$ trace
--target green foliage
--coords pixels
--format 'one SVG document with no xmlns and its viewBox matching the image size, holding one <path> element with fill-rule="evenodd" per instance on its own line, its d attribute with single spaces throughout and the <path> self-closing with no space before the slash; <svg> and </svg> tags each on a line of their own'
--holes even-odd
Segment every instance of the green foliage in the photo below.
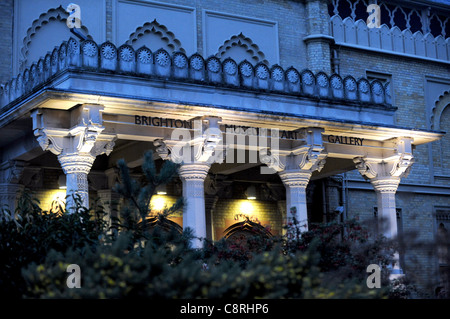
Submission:
<svg viewBox="0 0 450 319">
<path fill-rule="evenodd" d="M 79 197 L 75 197 L 76 209 L 73 214 L 60 214 L 41 210 L 37 201 L 32 199 L 31 193 L 25 190 L 19 199 L 15 215 L 8 219 L 4 218 L 0 223 L 0 254 L 2 258 L 2 265 L 0 269 L 0 296 L 5 297 L 19 297 L 26 292 L 26 286 L 20 273 L 22 268 L 32 262 L 43 263 L 49 251 L 65 252 L 69 247 L 78 251 L 82 251 L 89 247 L 96 248 L 105 234 L 106 226 L 103 217 L 103 211 L 91 212 L 80 205 L 81 201 Z"/>
<path fill-rule="evenodd" d="M 383 237 L 369 239 L 368 232 L 356 219 L 351 219 L 344 222 L 331 221 L 333 222 L 314 224 L 309 225 L 309 230 L 298 235 L 292 236 L 290 240 L 285 240 L 285 250 L 289 253 L 307 250 L 313 242 L 320 257 L 318 264 L 322 271 L 329 274 L 334 277 L 344 279 L 354 279 L 362 280 L 367 277 L 366 267 L 371 264 L 377 264 L 384 268 L 383 285 L 388 285 L 388 272 L 387 267 L 392 264 L 392 258 L 395 251 L 394 243 Z M 298 231 L 298 223 L 293 216 L 293 223 L 291 227 L 294 230 L 289 230 L 287 234 Z"/>
<path fill-rule="evenodd" d="M 371 263 L 382 263 L 390 247 L 384 241 L 376 242 L 367 240 L 364 230 L 355 220 L 343 224 L 333 223 L 313 226 L 307 233 L 299 233 L 295 218 L 294 224 L 288 226 L 287 233 L 294 236 L 278 237 L 252 236 L 241 239 L 206 242 L 204 249 L 191 249 L 192 233 L 188 230 L 180 231 L 171 226 L 167 218 L 182 206 L 181 200 L 154 219 L 149 219 L 150 212 L 149 203 L 158 186 L 167 182 L 176 175 L 177 165 L 166 161 L 158 174 L 150 151 L 144 159 L 142 184 L 133 179 L 125 162 L 119 160 L 121 182 L 114 188 L 126 201 L 114 226 L 119 231 L 110 233 L 104 222 L 102 206 L 89 210 L 78 205 L 75 213 L 60 215 L 42 211 L 27 193 L 21 198 L 15 219 L 0 222 L 0 253 L 5 261 L 0 274 L 0 287 L 2 296 L 32 298 L 134 298 L 139 297 L 156 298 L 386 298 L 388 285 L 383 285 L 384 289 L 368 289 L 366 285 L 367 274 L 364 268 Z M 66 286 L 68 264 L 78 264 L 81 269 L 81 288 L 71 289 Z"/>
<path fill-rule="evenodd" d="M 129 169 L 125 161 L 122 159 L 118 161 L 119 171 L 121 182 L 115 185 L 114 190 L 124 198 L 125 202 L 120 212 L 120 218 L 114 220 L 113 226 L 119 230 L 125 230 L 131 232 L 135 241 L 139 241 L 143 238 L 149 239 L 149 229 L 147 221 L 151 213 L 150 201 L 158 186 L 168 183 L 176 176 L 179 165 L 169 161 L 164 162 L 158 175 L 151 150 L 144 154 L 144 162 L 142 166 L 143 176 L 146 179 L 141 183 L 131 177 Z M 159 214 L 158 220 L 161 225 L 167 220 L 167 217 L 179 210 L 184 203 L 181 197 L 172 207 L 165 208 L 163 212 Z"/>
<path fill-rule="evenodd" d="M 146 245 L 129 250 L 132 238 L 123 233 L 111 246 L 102 246 L 95 250 L 89 249 L 82 255 L 75 251 L 69 251 L 65 254 L 50 253 L 42 265 L 32 264 L 22 272 L 29 286 L 28 297 L 49 298 L 134 298 L 138 297 L 153 298 L 354 298 L 381 297 L 380 290 L 368 290 L 364 285 L 346 282 L 330 285 L 318 266 L 319 255 L 312 249 L 294 254 L 284 255 L 282 249 L 276 248 L 270 251 L 255 254 L 250 262 L 243 269 L 238 263 L 223 260 L 217 264 L 215 254 L 206 260 L 201 260 L 197 251 L 188 249 L 180 242 L 165 246 Z M 69 263 L 77 263 L 82 270 L 82 281 L 80 289 L 70 289 L 65 286 L 66 268 Z"/>
</svg>

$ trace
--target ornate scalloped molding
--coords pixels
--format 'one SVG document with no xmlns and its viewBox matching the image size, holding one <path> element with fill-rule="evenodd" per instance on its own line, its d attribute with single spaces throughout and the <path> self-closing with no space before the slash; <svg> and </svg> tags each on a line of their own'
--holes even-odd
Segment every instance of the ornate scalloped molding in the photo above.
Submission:
<svg viewBox="0 0 450 319">
<path fill-rule="evenodd" d="M 155 19 L 151 22 L 148 22 L 143 25 L 139 27 L 129 36 L 129 40 L 125 43 L 131 46 L 141 37 L 148 33 L 152 33 L 159 36 L 163 42 L 167 43 L 167 47 L 171 49 L 174 53 L 176 51 L 180 51 L 186 53 L 184 48 L 182 46 L 180 41 L 175 36 L 173 32 L 169 31 L 167 27 L 161 24 Z"/>
<path fill-rule="evenodd" d="M 109 70 L 132 75 L 138 77 L 145 75 L 168 78 L 179 81 L 184 79 L 207 82 L 211 80 L 193 76 L 199 72 L 190 62 L 186 64 L 188 71 L 182 74 L 172 75 L 178 70 L 173 71 L 169 68 L 180 68 L 174 63 L 164 66 L 164 74 L 161 74 L 160 69 L 157 64 L 151 66 L 153 59 L 161 52 L 165 52 L 167 56 L 167 61 L 171 61 L 177 52 L 172 55 L 162 49 L 153 53 L 144 46 L 136 51 L 136 63 L 128 64 L 120 63 L 123 59 L 119 57 L 119 64 L 115 59 L 99 53 L 99 49 L 108 45 L 113 51 L 117 50 L 114 44 L 106 42 L 99 46 L 92 40 L 81 41 L 71 38 L 68 43 L 64 41 L 50 53 L 40 59 L 30 67 L 21 72 L 14 78 L 0 86 L 0 107 L 4 107 L 18 99 L 28 94 L 37 86 L 43 83 L 54 74 L 69 67 L 81 70 L 87 69 L 102 72 L 107 64 Z M 376 96 L 370 92 L 361 99 L 356 81 L 352 76 L 343 77 L 343 85 L 334 84 L 332 90 L 328 90 L 331 78 L 319 71 L 318 75 L 324 75 L 316 79 L 316 75 L 309 70 L 299 71 L 292 67 L 285 70 L 280 66 L 274 65 L 269 69 L 271 76 L 266 78 L 270 85 L 263 81 L 253 81 L 258 75 L 253 74 L 253 65 L 245 60 L 238 65 L 233 59 L 227 58 L 220 62 L 218 66 L 223 72 L 224 76 L 214 81 L 216 85 L 237 86 L 242 85 L 250 89 L 262 89 L 276 92 L 283 91 L 290 94 L 308 96 L 318 96 L 322 99 L 332 99 L 336 98 L 352 102 L 363 103 L 370 107 L 371 104 L 381 104 L 394 111 L 388 94 L 384 95 L 385 88 L 379 87 L 380 94 Z M 186 60 L 192 61 L 192 57 L 199 57 L 197 53 Z M 85 48 L 88 43 L 90 48 Z M 206 62 L 215 60 L 207 59 Z M 98 53 L 99 59 L 95 58 Z M 212 72 L 208 67 L 208 72 Z M 247 69 L 242 68 L 246 65 Z"/>
<path fill-rule="evenodd" d="M 436 100 L 431 112 L 430 124 L 431 128 L 431 129 L 438 130 L 440 129 L 440 121 L 441 115 L 445 108 L 449 105 L 450 105 L 450 90 L 447 90 Z"/>
<path fill-rule="evenodd" d="M 265 55 L 253 41 L 249 38 L 243 35 L 242 31 L 239 35 L 234 35 L 229 39 L 225 41 L 223 45 L 219 47 L 218 51 L 216 54 L 217 57 L 222 58 L 226 52 L 226 51 L 235 46 L 239 46 L 245 49 L 247 53 L 248 53 L 252 56 L 252 60 L 255 64 L 260 62 L 264 63 L 268 65 L 269 64 L 265 57 Z"/>
<path fill-rule="evenodd" d="M 19 69 L 22 70 L 27 61 L 30 43 L 31 43 L 35 34 L 50 21 L 57 20 L 65 23 L 69 15 L 63 7 L 59 5 L 59 7 L 50 9 L 46 12 L 41 14 L 38 19 L 34 20 L 31 27 L 27 29 L 27 34 L 22 41 L 23 45 L 20 51 L 22 56 L 19 62 Z M 82 25 L 81 28 L 84 32 L 88 38 L 92 40 L 92 36 L 89 35 L 89 31 L 86 26 Z"/>
</svg>

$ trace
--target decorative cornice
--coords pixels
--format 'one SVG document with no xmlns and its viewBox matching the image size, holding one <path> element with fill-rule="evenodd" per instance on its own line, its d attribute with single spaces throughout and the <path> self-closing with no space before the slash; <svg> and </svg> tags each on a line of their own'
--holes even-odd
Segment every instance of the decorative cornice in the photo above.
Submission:
<svg viewBox="0 0 450 319">
<path fill-rule="evenodd" d="M 222 61 L 216 58 L 205 59 L 196 53 L 189 57 L 181 52 L 170 53 L 163 49 L 152 52 L 149 48 L 142 47 L 134 51 L 130 47 L 118 46 L 124 50 L 118 51 L 115 45 L 109 42 L 98 44 L 91 40 L 80 41 L 70 38 L 31 66 L 0 87 L 0 109 L 5 106 L 32 93 L 36 87 L 46 82 L 56 74 L 67 69 L 81 71 L 87 70 L 91 71 L 115 73 L 145 78 L 152 77 L 165 80 L 195 82 L 201 84 L 228 87 L 232 87 L 238 90 L 252 90 L 286 94 L 333 101 L 340 100 L 351 103 L 361 103 L 369 105 L 381 105 L 387 109 L 394 109 L 386 99 L 385 88 L 381 86 L 381 94 L 375 95 L 371 90 L 365 95 L 359 93 L 359 87 L 350 87 L 346 85 L 334 85 L 334 90 L 321 90 L 319 84 L 325 87 L 330 87 L 331 77 L 324 73 L 316 74 L 308 70 L 299 71 L 292 67 L 285 69 L 277 65 L 271 67 L 259 65 L 259 72 L 255 72 L 255 67 L 247 61 L 237 61 L 227 58 Z M 332 74 L 334 83 L 344 83 L 340 75 Z M 347 76 L 351 83 L 358 83 L 353 77 Z M 195 62 L 200 62 L 201 59 L 203 63 L 186 63 L 186 61 Z"/>
<path fill-rule="evenodd" d="M 303 40 L 306 44 L 307 43 L 314 41 L 325 41 L 330 43 L 334 43 L 334 37 L 324 34 L 314 34 L 304 37 Z"/>
</svg>

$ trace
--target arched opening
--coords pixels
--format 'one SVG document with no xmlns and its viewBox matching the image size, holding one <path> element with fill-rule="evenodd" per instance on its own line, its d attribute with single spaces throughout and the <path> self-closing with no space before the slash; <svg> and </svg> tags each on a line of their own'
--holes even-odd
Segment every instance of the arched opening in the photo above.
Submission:
<svg viewBox="0 0 450 319">
<path fill-rule="evenodd" d="M 244 221 L 236 223 L 227 228 L 224 232 L 224 236 L 227 240 L 236 241 L 245 241 L 250 237 L 259 236 L 266 239 L 271 238 L 272 236 L 271 232 L 266 228 L 259 223 L 251 221 L 249 217 L 246 217 Z"/>
</svg>

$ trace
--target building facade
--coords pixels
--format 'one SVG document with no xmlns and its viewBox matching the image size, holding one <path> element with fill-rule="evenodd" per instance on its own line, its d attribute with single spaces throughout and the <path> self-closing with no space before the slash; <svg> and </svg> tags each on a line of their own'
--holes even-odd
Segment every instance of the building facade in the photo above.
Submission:
<svg viewBox="0 0 450 319">
<path fill-rule="evenodd" d="M 111 213 L 121 201 L 112 188 L 118 179 L 117 160 L 124 158 L 135 176 L 140 177 L 143 153 L 152 149 L 158 164 L 168 160 L 180 163 L 179 177 L 152 199 L 153 212 L 183 196 L 186 200 L 183 211 L 171 219 L 183 228 L 191 227 L 197 237 L 215 240 L 229 236 L 248 220 L 262 226 L 272 235 L 281 234 L 293 208 L 303 230 L 313 223 L 356 217 L 373 225 L 373 230 L 391 239 L 410 232 L 417 232 L 416 240 L 433 244 L 450 226 L 450 137 L 446 134 L 450 121 L 450 8 L 448 1 L 288 0 L 279 1 L 145 0 L 58 1 L 54 0 L 7 0 L 0 3 L 2 33 L 0 75 L 2 82 L 0 101 L 0 198 L 2 206 L 14 209 L 18 192 L 30 188 L 46 211 L 64 200 L 66 194 L 79 194 L 86 206 L 98 198 Z M 411 272 L 432 292 L 448 289 L 447 265 L 434 244 L 401 253 L 399 264 L 404 271 Z"/>
</svg>

